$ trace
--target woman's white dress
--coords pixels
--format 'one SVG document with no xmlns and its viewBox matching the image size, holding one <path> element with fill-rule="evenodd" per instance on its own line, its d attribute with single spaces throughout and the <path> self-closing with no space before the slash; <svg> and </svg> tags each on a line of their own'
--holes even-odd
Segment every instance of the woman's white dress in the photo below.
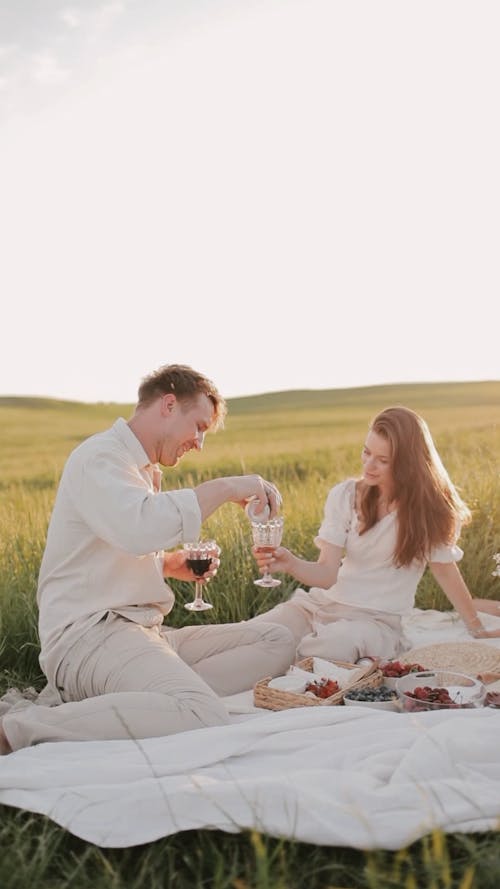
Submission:
<svg viewBox="0 0 500 889">
<path fill-rule="evenodd" d="M 332 488 L 327 496 L 323 520 L 314 543 L 320 548 L 322 541 L 345 548 L 345 554 L 339 569 L 336 583 L 329 589 L 313 587 L 308 591 L 298 588 L 289 601 L 266 613 L 266 620 L 275 620 L 286 624 L 296 635 L 299 657 L 312 655 L 353 662 L 364 656 L 393 657 L 408 647 L 402 631 L 401 618 L 413 609 L 417 587 L 428 562 L 415 561 L 408 567 L 396 567 L 392 561 L 397 539 L 397 510 L 388 514 L 362 535 L 359 534 L 359 522 L 355 507 L 355 479 L 348 479 Z M 457 562 L 463 557 L 463 551 L 455 544 L 433 548 L 428 560 L 432 562 Z"/>
</svg>

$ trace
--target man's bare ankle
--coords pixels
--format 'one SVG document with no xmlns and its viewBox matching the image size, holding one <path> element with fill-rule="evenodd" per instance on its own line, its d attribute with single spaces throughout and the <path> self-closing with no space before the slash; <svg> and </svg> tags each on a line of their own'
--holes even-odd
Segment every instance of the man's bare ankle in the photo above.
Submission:
<svg viewBox="0 0 500 889">
<path fill-rule="evenodd" d="M 8 754 L 12 752 L 12 750 L 2 726 L 0 721 L 0 755 L 4 755 Z"/>
</svg>

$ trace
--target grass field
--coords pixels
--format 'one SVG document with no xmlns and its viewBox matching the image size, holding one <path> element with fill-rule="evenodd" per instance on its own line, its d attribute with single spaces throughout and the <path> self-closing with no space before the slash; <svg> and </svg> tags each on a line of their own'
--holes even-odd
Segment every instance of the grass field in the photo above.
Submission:
<svg viewBox="0 0 500 889">
<path fill-rule="evenodd" d="M 492 576 L 493 554 L 500 551 L 500 382 L 448 384 L 418 384 L 357 389 L 273 393 L 230 401 L 225 430 L 207 438 L 203 453 L 185 457 L 179 467 L 164 474 L 167 487 L 183 487 L 217 475 L 256 472 L 277 481 L 284 497 L 285 544 L 307 557 L 314 557 L 313 538 L 320 523 L 325 495 L 333 483 L 358 472 L 360 452 L 369 421 L 376 412 L 392 404 L 404 404 L 420 412 L 428 422 L 447 468 L 473 511 L 473 521 L 461 537 L 465 555 L 460 568 L 475 594 L 500 599 L 500 582 Z M 40 816 L 3 807 L 1 826 L 0 888 L 8 889 L 77 887 L 83 889 L 198 889 L 400 889 L 497 889 L 500 884 L 500 840 L 497 834 L 443 836 L 435 834 L 399 853 L 368 853 L 287 842 L 255 834 L 229 835 L 207 831 L 186 833 L 129 850 L 103 850 L 80 841 Z M 130 417 L 132 405 L 68 403 L 44 399 L 0 398 L 0 694 L 10 685 L 43 685 L 38 663 L 37 615 L 35 601 L 36 581 L 50 513 L 60 472 L 68 453 L 85 437 L 109 426 L 117 416 Z M 236 620 L 266 609 L 277 596 L 253 587 L 254 568 L 248 525 L 242 512 L 228 503 L 207 522 L 206 533 L 217 538 L 223 550 L 222 564 L 213 587 L 214 621 Z M 427 572 L 419 585 L 417 604 L 421 607 L 449 607 Z M 176 606 L 169 622 L 178 626 L 194 618 Z M 173 583 L 179 602 L 192 595 L 191 584 Z M 279 595 L 288 596 L 294 585 L 286 577 Z"/>
</svg>

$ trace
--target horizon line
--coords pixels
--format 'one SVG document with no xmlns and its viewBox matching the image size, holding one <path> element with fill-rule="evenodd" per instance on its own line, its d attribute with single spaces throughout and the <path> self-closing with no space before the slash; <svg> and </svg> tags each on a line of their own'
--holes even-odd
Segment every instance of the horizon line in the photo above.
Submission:
<svg viewBox="0 0 500 889">
<path fill-rule="evenodd" d="M 315 387 L 270 390 L 243 395 L 229 396 L 223 396 L 226 402 L 296 393 L 335 392 L 378 389 L 395 387 L 426 386 L 441 386 L 480 385 L 500 383 L 500 379 L 473 379 L 424 381 L 420 380 L 406 381 L 396 381 L 363 385 Z M 127 405 L 134 404 L 136 400 L 130 401 L 121 401 L 113 399 L 99 399 L 92 401 L 66 397 L 28 393 L 22 394 L 0 394 L 0 405 L 6 401 L 32 400 L 85 405 Z"/>
</svg>

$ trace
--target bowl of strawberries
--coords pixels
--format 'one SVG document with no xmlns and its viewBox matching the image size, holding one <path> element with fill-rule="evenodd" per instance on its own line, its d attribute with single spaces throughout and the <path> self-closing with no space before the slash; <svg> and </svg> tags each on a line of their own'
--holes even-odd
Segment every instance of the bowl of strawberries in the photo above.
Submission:
<svg viewBox="0 0 500 889">
<path fill-rule="evenodd" d="M 417 663 L 405 663 L 398 660 L 390 660 L 379 665 L 382 672 L 384 684 L 390 688 L 396 689 L 396 681 L 402 677 L 413 673 L 425 671 L 425 667 Z"/>
<path fill-rule="evenodd" d="M 410 712 L 428 711 L 442 709 L 469 709 L 483 706 L 486 694 L 486 690 L 483 683 L 471 676 L 444 670 L 427 670 L 420 672 L 413 672 L 396 680 L 396 690 L 399 696 L 403 711 Z"/>
</svg>

